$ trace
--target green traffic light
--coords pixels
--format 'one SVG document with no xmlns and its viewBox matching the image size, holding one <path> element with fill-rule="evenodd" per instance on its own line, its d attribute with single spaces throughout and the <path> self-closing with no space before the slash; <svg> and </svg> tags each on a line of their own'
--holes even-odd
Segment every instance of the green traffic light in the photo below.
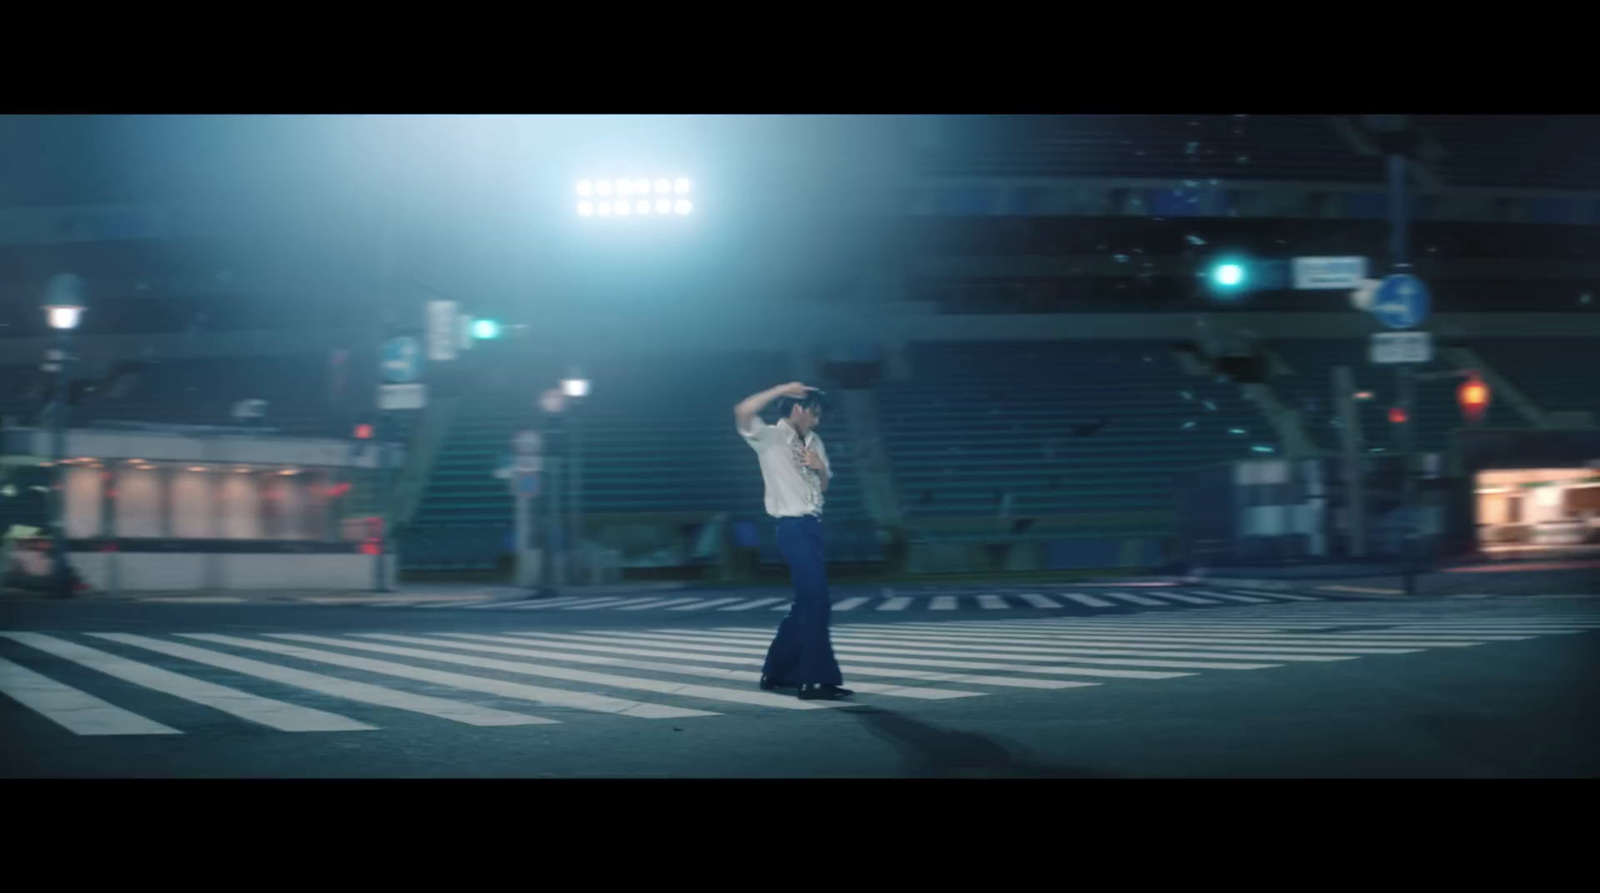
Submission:
<svg viewBox="0 0 1600 893">
<path fill-rule="evenodd" d="M 1212 271 L 1212 278 L 1214 283 L 1223 287 L 1231 288 L 1243 285 L 1247 277 L 1245 268 L 1241 264 L 1229 262 L 1216 265 Z"/>
</svg>

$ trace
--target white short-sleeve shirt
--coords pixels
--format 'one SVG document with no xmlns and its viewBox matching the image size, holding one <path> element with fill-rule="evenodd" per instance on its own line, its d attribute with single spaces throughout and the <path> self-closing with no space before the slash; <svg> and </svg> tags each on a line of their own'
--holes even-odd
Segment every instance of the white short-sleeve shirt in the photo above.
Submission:
<svg viewBox="0 0 1600 893">
<path fill-rule="evenodd" d="M 827 476 L 831 480 L 831 466 L 821 438 L 813 432 L 802 439 L 785 418 L 774 425 L 768 425 L 757 417 L 752 417 L 749 427 L 738 432 L 757 453 L 765 487 L 765 509 L 772 517 L 796 517 L 811 514 L 820 515 L 824 504 L 821 473 L 804 465 L 803 458 L 806 449 L 814 449 L 822 460 Z"/>
</svg>

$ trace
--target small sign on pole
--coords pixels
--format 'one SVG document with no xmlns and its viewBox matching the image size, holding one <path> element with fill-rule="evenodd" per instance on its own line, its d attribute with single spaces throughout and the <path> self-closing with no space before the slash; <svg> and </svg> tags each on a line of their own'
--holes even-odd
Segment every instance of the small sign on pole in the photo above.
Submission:
<svg viewBox="0 0 1600 893">
<path fill-rule="evenodd" d="M 530 430 L 525 430 L 516 434 L 513 439 L 513 447 L 517 455 L 524 456 L 541 454 L 543 450 L 543 437 L 538 431 Z"/>
<path fill-rule="evenodd" d="M 1294 288 L 1298 290 L 1349 290 L 1358 288 L 1367 275 L 1367 257 L 1297 257 L 1293 259 L 1293 276 Z"/>
<path fill-rule="evenodd" d="M 1423 331 L 1376 333 L 1371 336 L 1369 348 L 1370 361 L 1377 364 L 1425 363 L 1432 360 L 1433 352 L 1431 333 Z"/>
<path fill-rule="evenodd" d="M 427 301 L 426 311 L 427 355 L 430 361 L 446 361 L 456 359 L 458 346 L 457 322 L 458 318 L 457 302 L 445 300 Z"/>
<path fill-rule="evenodd" d="M 427 389 L 425 384 L 412 383 L 410 384 L 385 384 L 379 386 L 378 399 L 378 409 L 385 411 L 418 410 L 425 408 L 427 399 Z"/>
</svg>

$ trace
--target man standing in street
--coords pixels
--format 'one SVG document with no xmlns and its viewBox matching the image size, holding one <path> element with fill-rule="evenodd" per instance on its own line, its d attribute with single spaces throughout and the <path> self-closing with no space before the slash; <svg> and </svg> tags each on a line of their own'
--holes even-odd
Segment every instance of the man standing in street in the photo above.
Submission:
<svg viewBox="0 0 1600 893">
<path fill-rule="evenodd" d="M 831 607 L 824 562 L 821 513 L 831 474 L 824 444 L 814 431 L 822 416 L 821 392 L 795 381 L 752 395 L 734 407 L 737 429 L 758 455 L 765 488 L 765 509 L 775 519 L 778 546 L 790 568 L 795 600 L 769 648 L 759 686 L 764 690 L 797 687 L 800 699 L 838 700 L 853 693 L 841 687 L 843 679 L 828 636 Z M 759 418 L 759 411 L 778 399 L 779 421 L 769 426 Z"/>
</svg>

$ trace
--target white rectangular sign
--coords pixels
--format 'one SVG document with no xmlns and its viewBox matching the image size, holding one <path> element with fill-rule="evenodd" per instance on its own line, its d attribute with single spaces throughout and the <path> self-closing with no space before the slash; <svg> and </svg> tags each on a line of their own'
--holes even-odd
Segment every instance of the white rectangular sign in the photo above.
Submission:
<svg viewBox="0 0 1600 893">
<path fill-rule="evenodd" d="M 420 410 L 426 406 L 427 389 L 425 384 L 388 384 L 379 386 L 378 401 L 378 408 L 385 411 L 396 410 Z"/>
<path fill-rule="evenodd" d="M 1370 361 L 1376 364 L 1416 363 L 1426 363 L 1432 359 L 1433 347 L 1430 333 L 1418 331 L 1377 333 L 1372 335 L 1370 346 Z"/>
<path fill-rule="evenodd" d="M 427 359 L 431 361 L 446 361 L 455 359 L 459 340 L 457 303 L 453 301 L 438 300 L 426 302 L 426 347 Z"/>
<path fill-rule="evenodd" d="M 1300 290 L 1312 289 L 1353 290 L 1359 287 L 1367 275 L 1367 257 L 1297 257 L 1292 260 L 1294 288 Z"/>
</svg>

